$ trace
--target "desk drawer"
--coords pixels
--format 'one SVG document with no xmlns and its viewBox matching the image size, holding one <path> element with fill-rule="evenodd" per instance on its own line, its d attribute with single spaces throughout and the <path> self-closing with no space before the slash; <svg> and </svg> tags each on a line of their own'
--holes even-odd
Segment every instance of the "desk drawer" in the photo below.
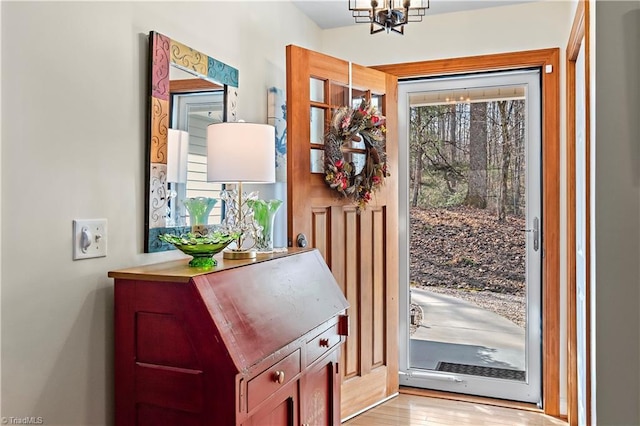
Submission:
<svg viewBox="0 0 640 426">
<path fill-rule="evenodd" d="M 296 351 L 249 381 L 247 385 L 248 411 L 251 411 L 267 398 L 293 379 L 301 370 L 300 355 L 300 349 Z"/>
<path fill-rule="evenodd" d="M 312 363 L 330 350 L 341 341 L 341 337 L 338 333 L 338 324 L 332 326 L 323 332 L 307 342 L 306 346 L 307 356 L 307 365 Z"/>
</svg>

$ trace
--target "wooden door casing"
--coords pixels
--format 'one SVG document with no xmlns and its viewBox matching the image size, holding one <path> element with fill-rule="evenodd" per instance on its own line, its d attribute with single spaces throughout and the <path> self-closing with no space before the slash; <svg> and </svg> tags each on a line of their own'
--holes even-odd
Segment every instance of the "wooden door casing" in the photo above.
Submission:
<svg viewBox="0 0 640 426">
<path fill-rule="evenodd" d="M 350 304 L 347 312 L 350 319 L 349 335 L 343 347 L 339 369 L 342 379 L 341 418 L 346 418 L 398 392 L 398 265 L 397 100 L 397 77 L 351 63 L 351 88 L 379 98 L 381 111 L 386 117 L 386 152 L 390 175 L 364 211 L 358 212 L 355 206 L 327 186 L 322 173 L 311 173 L 310 111 L 313 104 L 310 100 L 310 77 L 325 82 L 325 100 L 330 110 L 343 105 L 330 105 L 331 101 L 340 97 L 331 92 L 333 87 L 349 87 L 349 62 L 294 46 L 287 46 L 287 118 L 288 146 L 287 150 L 288 196 L 288 236 L 290 245 L 295 244 L 298 234 L 305 234 L 310 245 L 320 251 Z M 328 113 L 325 117 L 325 131 L 330 119 Z"/>
<path fill-rule="evenodd" d="M 578 425 L 579 415 L 578 380 L 578 334 L 583 333 L 587 348 L 591 347 L 590 339 L 591 333 L 591 313 L 589 308 L 591 297 L 589 272 L 585 277 L 585 299 L 582 303 L 586 306 L 586 329 L 578 330 L 577 325 L 578 305 L 577 268 L 577 251 L 576 236 L 583 232 L 585 236 L 584 256 L 586 272 L 590 270 L 591 248 L 591 232 L 590 185 L 586 184 L 584 197 L 585 209 L 584 228 L 578 231 L 576 221 L 577 202 L 576 185 L 577 180 L 582 179 L 587 183 L 591 181 L 591 175 L 589 158 L 591 149 L 590 136 L 590 31 L 589 23 L 590 9 L 589 1 L 580 0 L 577 5 L 566 51 L 566 110 L 567 136 L 566 167 L 566 204 L 567 280 L 567 418 L 569 425 Z M 585 117 L 583 132 L 584 140 L 585 175 L 576 175 L 576 144 L 578 129 L 576 121 L 576 111 L 579 106 L 577 96 L 577 63 L 581 48 L 584 49 L 584 89 L 585 100 L 583 105 Z M 584 361 L 586 381 L 585 390 L 585 407 L 586 423 L 591 425 L 591 354 L 587 349 Z"/>
<path fill-rule="evenodd" d="M 542 250 L 544 254 L 542 269 L 542 288 L 543 372 L 543 408 L 546 414 L 553 416 L 560 416 L 560 245 L 560 75 L 559 71 L 560 49 L 550 48 L 520 52 L 491 54 L 477 56 L 374 66 L 374 68 L 394 75 L 401 79 L 418 78 L 509 69 L 512 70 L 537 67 L 544 71 L 541 76 L 542 92 L 542 117 L 543 123 L 542 150 L 543 176 L 542 180 L 543 230 Z"/>
</svg>

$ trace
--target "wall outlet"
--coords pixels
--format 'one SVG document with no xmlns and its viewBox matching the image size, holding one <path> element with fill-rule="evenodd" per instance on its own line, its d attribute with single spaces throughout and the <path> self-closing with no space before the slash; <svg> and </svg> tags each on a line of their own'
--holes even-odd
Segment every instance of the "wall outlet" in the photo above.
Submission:
<svg viewBox="0 0 640 426">
<path fill-rule="evenodd" d="M 95 219 L 91 220 L 73 220 L 73 259 L 77 260 L 98 257 L 105 257 L 107 253 L 107 219 Z"/>
</svg>

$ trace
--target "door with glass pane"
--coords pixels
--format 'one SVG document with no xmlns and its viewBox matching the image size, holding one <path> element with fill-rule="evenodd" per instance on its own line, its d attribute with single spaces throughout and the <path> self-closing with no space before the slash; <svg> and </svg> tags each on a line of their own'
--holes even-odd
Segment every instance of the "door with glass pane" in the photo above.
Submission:
<svg viewBox="0 0 640 426">
<path fill-rule="evenodd" d="M 400 384 L 459 393 L 536 403 L 541 402 L 541 251 L 542 247 L 540 77 L 538 69 L 403 82 L 399 83 L 400 197 L 400 221 L 406 220 L 407 232 L 401 234 L 400 259 L 406 259 L 400 266 L 400 342 Z"/>
<path fill-rule="evenodd" d="M 349 334 L 342 348 L 341 361 L 337 367 L 342 377 L 341 417 L 346 418 L 398 392 L 397 334 L 398 330 L 397 195 L 397 141 L 396 137 L 397 91 L 397 77 L 295 46 L 287 46 L 287 113 L 288 231 L 289 245 L 315 247 L 320 251 L 349 302 Z M 362 99 L 369 101 L 385 115 L 387 131 L 386 145 L 387 163 L 390 174 L 381 190 L 377 191 L 365 210 L 358 213 L 356 206 L 333 190 L 324 182 L 323 137 L 335 108 L 348 105 L 359 105 Z M 357 167 L 365 157 L 363 146 L 357 142 L 342 147 L 344 156 Z"/>
</svg>

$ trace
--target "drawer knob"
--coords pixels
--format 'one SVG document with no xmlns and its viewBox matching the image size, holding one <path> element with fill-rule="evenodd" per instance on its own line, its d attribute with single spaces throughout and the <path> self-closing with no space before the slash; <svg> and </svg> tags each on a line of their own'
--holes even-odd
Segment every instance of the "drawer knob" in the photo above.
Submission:
<svg viewBox="0 0 640 426">
<path fill-rule="evenodd" d="M 321 338 L 319 341 L 320 348 L 321 347 L 329 347 L 329 339 L 325 338 Z"/>
<path fill-rule="evenodd" d="M 280 384 L 281 384 L 284 382 L 285 378 L 285 372 L 283 371 L 276 371 L 274 374 L 274 381 Z"/>
</svg>

